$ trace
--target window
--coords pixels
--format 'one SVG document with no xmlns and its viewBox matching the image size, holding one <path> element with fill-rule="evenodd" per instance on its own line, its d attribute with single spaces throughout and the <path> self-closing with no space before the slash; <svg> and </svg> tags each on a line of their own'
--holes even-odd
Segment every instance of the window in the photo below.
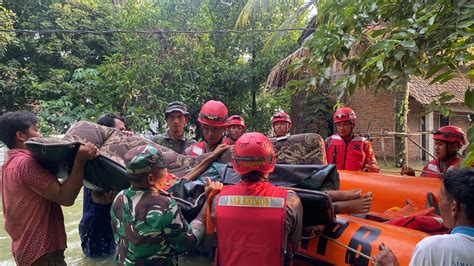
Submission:
<svg viewBox="0 0 474 266">
<path fill-rule="evenodd" d="M 450 124 L 449 117 L 444 116 L 440 114 L 439 119 L 439 127 L 441 127 L 446 126 Z"/>
</svg>

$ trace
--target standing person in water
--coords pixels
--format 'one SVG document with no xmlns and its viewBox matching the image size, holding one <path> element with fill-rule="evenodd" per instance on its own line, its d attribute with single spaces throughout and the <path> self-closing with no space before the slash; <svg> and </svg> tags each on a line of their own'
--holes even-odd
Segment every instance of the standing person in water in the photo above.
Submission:
<svg viewBox="0 0 474 266">
<path fill-rule="evenodd" d="M 87 143 L 78 147 L 70 174 L 62 184 L 55 175 L 38 163 L 31 153 L 26 149 L 25 142 L 32 138 L 41 137 L 38 127 L 38 117 L 30 112 L 7 112 L 0 117 L 0 139 L 9 148 L 7 161 L 3 164 L 2 204 L 6 231 L 12 239 L 12 253 L 16 263 L 20 265 L 66 265 L 63 251 L 67 248 L 64 218 L 61 206 L 72 206 L 83 184 L 84 170 L 87 161 L 95 159 L 99 156 L 99 152 L 95 144 Z"/>
<path fill-rule="evenodd" d="M 356 114 L 349 106 L 336 110 L 333 117 L 337 133 L 332 135 L 326 139 L 326 156 L 329 164 L 336 164 L 338 170 L 346 170 L 372 172 L 379 172 L 380 170 L 375 157 L 371 142 L 365 138 L 354 135 L 354 129 L 356 122 Z"/>
<path fill-rule="evenodd" d="M 105 192 L 97 192 L 84 187 L 83 190 L 83 214 L 79 226 L 79 232 L 82 250 L 85 256 L 90 257 L 105 257 L 110 256 L 115 253 L 115 244 L 112 230 L 110 213 L 111 205 L 115 196 L 115 192 L 111 191 Z M 97 119 L 97 124 L 108 127 L 110 127 L 122 132 L 127 135 L 131 135 L 132 133 L 126 130 L 125 121 L 124 117 L 118 115 L 113 113 L 108 113 Z"/>
</svg>

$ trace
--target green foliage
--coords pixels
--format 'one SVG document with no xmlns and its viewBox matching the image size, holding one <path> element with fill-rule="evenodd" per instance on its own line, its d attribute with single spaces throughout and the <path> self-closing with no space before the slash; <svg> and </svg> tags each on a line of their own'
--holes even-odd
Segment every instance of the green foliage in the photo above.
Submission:
<svg viewBox="0 0 474 266">
<path fill-rule="evenodd" d="M 0 6 L 0 28 L 3 29 L 13 29 L 13 27 L 15 19 L 15 14 L 9 10 L 4 8 L 5 7 Z M 6 49 L 6 45 L 13 41 L 14 39 L 14 35 L 10 33 L 7 33 L 4 32 L 0 33 L 0 59 Z"/>
<path fill-rule="evenodd" d="M 158 34 L 145 35 L 139 34 L 41 34 L 33 35 L 23 34 L 13 35 L 13 40 L 6 43 L 5 55 L 0 62 L 0 72 L 1 112 L 12 110 L 29 109 L 36 111 L 41 117 L 41 127 L 49 133 L 62 133 L 74 122 L 80 120 L 94 120 L 104 112 L 115 112 L 124 115 L 130 128 L 136 131 L 146 131 L 150 122 L 158 122 L 160 131 L 164 124 L 163 109 L 169 101 L 181 100 L 189 105 L 192 127 L 197 127 L 196 117 L 201 105 L 210 98 L 226 102 L 231 114 L 242 114 L 247 120 L 250 130 L 265 130 L 270 127 L 268 122 L 273 111 L 286 104 L 285 99 L 260 95 L 261 88 L 271 67 L 285 55 L 296 48 L 294 33 L 278 43 L 274 50 L 264 55 L 260 52 L 269 34 L 229 35 Z M 119 5 L 113 5 L 108 1 L 75 0 L 71 1 L 7 1 L 4 6 L 18 14 L 15 27 L 25 29 L 67 29 L 98 30 L 127 29 L 134 30 L 179 29 L 204 30 L 232 28 L 245 1 L 237 1 L 230 5 L 219 0 L 197 1 L 186 0 L 182 1 L 127 1 Z M 278 15 L 256 24 L 254 28 L 273 28 L 284 20 Z M 0 24 L 7 20 L 0 16 Z"/>
<path fill-rule="evenodd" d="M 293 74 L 306 74 L 306 80 L 291 84 L 300 87 L 305 87 L 307 83 L 322 86 L 329 84 L 339 96 L 341 91 L 352 95 L 356 89 L 372 87 L 376 89 L 376 93 L 383 90 L 398 92 L 402 89 L 412 75 L 431 79 L 430 84 L 447 82 L 456 75 L 465 75 L 472 83 L 473 71 L 472 64 L 474 57 L 473 53 L 474 23 L 472 19 L 474 15 L 474 6 L 471 1 L 465 0 L 454 1 L 440 0 L 321 0 L 316 5 L 318 13 L 315 19 L 316 29 L 303 45 L 310 51 L 311 55 L 295 63 Z M 331 69 L 336 61 L 342 62 L 342 68 L 345 73 L 337 82 L 331 82 Z M 447 102 L 451 96 L 441 95 L 438 103 Z M 470 96 L 466 98 L 466 105 L 473 105 Z M 474 143 L 472 141 L 469 149 L 472 151 Z M 467 68 L 467 75 L 462 71 Z"/>
</svg>

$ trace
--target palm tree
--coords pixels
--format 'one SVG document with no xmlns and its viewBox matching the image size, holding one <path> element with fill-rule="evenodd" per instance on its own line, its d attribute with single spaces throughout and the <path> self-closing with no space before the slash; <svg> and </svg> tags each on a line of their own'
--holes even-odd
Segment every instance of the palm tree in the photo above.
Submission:
<svg viewBox="0 0 474 266">
<path fill-rule="evenodd" d="M 248 0 L 241 12 L 235 24 L 235 29 L 243 29 L 253 25 L 258 20 L 263 18 L 268 15 L 288 16 L 281 24 L 278 29 L 279 30 L 287 29 L 293 27 L 298 24 L 300 24 L 306 19 L 316 13 L 315 7 L 318 1 L 319 0 L 292 0 L 294 1 L 286 0 Z M 263 49 L 264 52 L 268 50 L 271 46 L 283 37 L 288 31 L 275 31 L 267 41 Z"/>
</svg>

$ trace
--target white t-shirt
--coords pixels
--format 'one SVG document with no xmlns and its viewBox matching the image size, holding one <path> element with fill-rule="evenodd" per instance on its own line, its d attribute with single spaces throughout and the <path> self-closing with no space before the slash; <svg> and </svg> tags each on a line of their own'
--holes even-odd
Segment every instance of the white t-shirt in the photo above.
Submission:
<svg viewBox="0 0 474 266">
<path fill-rule="evenodd" d="M 424 239 L 418 243 L 411 257 L 410 266 L 426 266 L 430 265 L 437 266 L 474 266 L 474 237 L 465 234 L 455 233 L 456 234 L 439 235 L 431 236 Z"/>
</svg>

